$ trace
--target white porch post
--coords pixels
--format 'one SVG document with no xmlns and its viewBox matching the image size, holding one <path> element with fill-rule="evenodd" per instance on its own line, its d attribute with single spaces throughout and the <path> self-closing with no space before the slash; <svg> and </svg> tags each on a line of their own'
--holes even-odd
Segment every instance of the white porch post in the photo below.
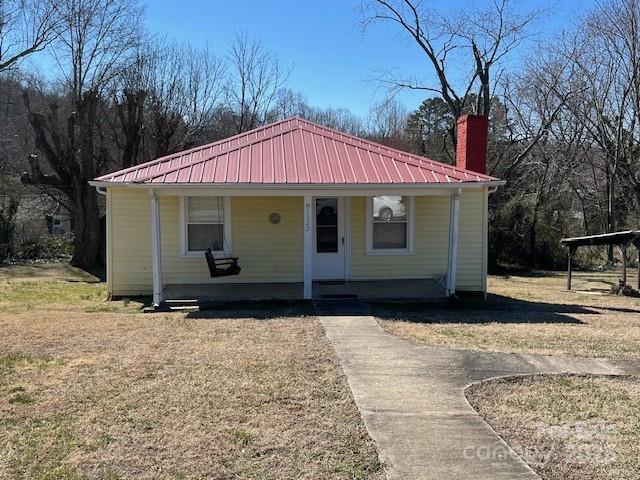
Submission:
<svg viewBox="0 0 640 480">
<path fill-rule="evenodd" d="M 160 217 L 159 200 L 157 194 L 151 189 L 150 193 L 151 221 L 152 262 L 153 288 L 153 305 L 159 307 L 163 299 L 161 263 L 161 249 L 160 226 Z"/>
<path fill-rule="evenodd" d="M 448 258 L 448 266 L 446 288 L 446 295 L 449 297 L 455 294 L 456 284 L 457 257 L 458 241 L 458 231 L 459 215 L 460 197 L 462 193 L 462 189 L 459 188 L 451 197 L 450 216 L 449 241 Z"/>
<path fill-rule="evenodd" d="M 304 210 L 303 214 L 304 230 L 303 253 L 303 277 L 304 287 L 303 291 L 304 295 L 304 299 L 312 299 L 312 253 L 313 246 L 312 197 L 310 196 L 304 196 Z"/>
</svg>

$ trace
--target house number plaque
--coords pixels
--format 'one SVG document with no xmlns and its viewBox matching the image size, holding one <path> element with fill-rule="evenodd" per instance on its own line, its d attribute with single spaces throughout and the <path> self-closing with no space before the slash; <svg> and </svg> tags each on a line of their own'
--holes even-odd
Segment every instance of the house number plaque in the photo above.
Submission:
<svg viewBox="0 0 640 480">
<path fill-rule="evenodd" d="M 269 215 L 269 220 L 271 224 L 276 224 L 280 223 L 281 219 L 281 215 L 278 213 L 274 212 Z"/>
</svg>

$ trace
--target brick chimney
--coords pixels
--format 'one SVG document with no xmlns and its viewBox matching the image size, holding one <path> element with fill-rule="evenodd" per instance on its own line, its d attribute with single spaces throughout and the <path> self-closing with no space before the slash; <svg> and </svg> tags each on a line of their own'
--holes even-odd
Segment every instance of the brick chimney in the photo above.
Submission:
<svg viewBox="0 0 640 480">
<path fill-rule="evenodd" d="M 487 142 L 488 132 L 488 118 L 485 116 L 471 115 L 462 115 L 457 122 L 457 137 L 456 164 L 458 168 L 467 169 L 482 174 L 486 173 Z"/>
</svg>

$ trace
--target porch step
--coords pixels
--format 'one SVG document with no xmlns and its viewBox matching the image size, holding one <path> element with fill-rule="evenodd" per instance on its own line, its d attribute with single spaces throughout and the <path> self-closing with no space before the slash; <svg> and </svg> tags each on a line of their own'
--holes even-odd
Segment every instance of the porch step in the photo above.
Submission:
<svg viewBox="0 0 640 480">
<path fill-rule="evenodd" d="M 326 316 L 347 315 L 367 315 L 369 312 L 368 306 L 362 303 L 358 298 L 348 297 L 347 298 L 343 297 L 333 298 L 324 297 L 315 299 L 313 302 L 316 315 Z"/>
<path fill-rule="evenodd" d="M 167 300 L 162 303 L 159 307 L 150 306 L 143 309 L 143 313 L 179 312 L 191 312 L 200 310 L 200 305 L 198 301 L 188 300 Z"/>
<path fill-rule="evenodd" d="M 196 305 L 198 305 L 199 301 L 200 300 L 194 299 L 173 299 L 169 300 L 165 300 L 164 302 L 166 305 L 173 306 Z"/>
</svg>

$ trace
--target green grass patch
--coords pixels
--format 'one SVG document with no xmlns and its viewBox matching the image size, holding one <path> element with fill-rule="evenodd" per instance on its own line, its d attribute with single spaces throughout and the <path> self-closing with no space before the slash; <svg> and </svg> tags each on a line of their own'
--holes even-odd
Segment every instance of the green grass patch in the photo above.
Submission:
<svg viewBox="0 0 640 480">
<path fill-rule="evenodd" d="M 40 368 L 45 368 L 53 362 L 53 358 L 50 356 L 34 356 L 21 353 L 12 353 L 10 354 L 0 356 L 0 377 L 14 373 L 17 367 L 34 365 Z"/>
<path fill-rule="evenodd" d="M 72 282 L 62 281 L 25 281 L 21 282 L 7 282 L 0 287 L 2 294 L 3 302 L 18 305 L 22 305 L 28 308 L 41 305 L 54 304 L 70 305 L 80 302 L 97 302 L 105 300 L 107 295 L 106 290 L 106 284 L 102 283 Z"/>
<path fill-rule="evenodd" d="M 19 432 L 15 431 L 11 438 L 12 447 L 7 459 L 8 471 L 12 478 L 28 478 L 42 480 L 79 480 L 86 477 L 81 476 L 74 465 L 67 463 L 68 457 L 78 448 L 78 444 L 69 427 L 67 419 L 62 416 L 54 416 L 46 418 L 30 420 Z M 48 455 L 41 455 L 45 450 Z"/>
<path fill-rule="evenodd" d="M 240 428 L 239 429 L 235 429 L 231 431 L 231 435 L 234 440 L 244 446 L 245 446 L 252 442 L 254 438 L 254 434 L 244 429 Z"/>
<path fill-rule="evenodd" d="M 336 463 L 335 472 L 343 475 L 352 480 L 364 480 L 382 471 L 382 463 L 377 459 L 369 463 L 363 465 L 359 464 L 353 464 L 341 462 Z"/>
<path fill-rule="evenodd" d="M 119 473 L 114 470 L 110 469 L 108 469 L 105 473 L 100 476 L 100 480 L 119 480 L 122 478 Z"/>
<path fill-rule="evenodd" d="M 104 312 L 109 313 L 139 313 L 144 305 L 141 300 L 132 301 L 128 299 L 111 302 L 107 301 L 107 288 L 106 283 L 56 280 L 42 280 L 38 281 L 9 281 L 0 283 L 0 305 L 5 311 L 14 312 L 26 311 L 45 307 L 53 309 L 57 307 L 67 308 L 71 306 L 76 309 L 90 313 Z"/>
<path fill-rule="evenodd" d="M 12 404 L 17 404 L 26 405 L 30 404 L 35 403 L 35 399 L 30 394 L 21 392 L 17 393 L 9 398 L 9 403 Z"/>
</svg>

